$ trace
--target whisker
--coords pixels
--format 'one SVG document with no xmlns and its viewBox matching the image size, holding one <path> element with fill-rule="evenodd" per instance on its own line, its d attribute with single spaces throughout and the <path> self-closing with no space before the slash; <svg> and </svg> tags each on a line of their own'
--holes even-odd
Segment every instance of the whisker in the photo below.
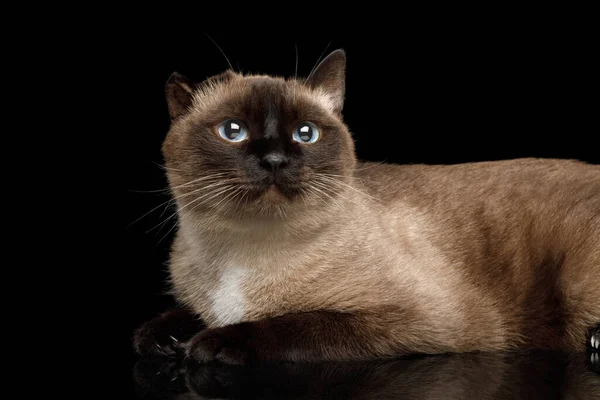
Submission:
<svg viewBox="0 0 600 400">
<path fill-rule="evenodd" d="M 175 217 L 177 216 L 177 212 L 173 212 L 171 215 L 164 220 L 160 222 L 156 225 L 145 232 L 145 233 L 149 233 L 154 230 L 158 228 L 159 228 L 157 232 L 160 232 L 165 225 Z"/>
<path fill-rule="evenodd" d="M 295 45 L 295 52 L 296 56 L 295 63 L 295 71 L 293 85 L 293 99 L 294 105 L 296 102 L 296 89 L 297 83 L 298 63 L 299 60 L 298 55 L 298 47 L 296 43 Z"/>
<path fill-rule="evenodd" d="M 209 193 L 204 195 L 189 202 L 181 207 L 164 221 L 150 230 L 154 229 L 158 226 L 164 226 L 168 221 L 181 214 L 181 211 L 193 204 L 199 202 L 198 204 L 184 214 L 179 217 L 184 218 L 193 213 L 200 206 L 206 202 L 201 200 L 209 200 L 204 198 L 209 195 L 214 193 L 212 192 Z M 216 189 L 220 191 L 214 196 L 209 197 L 211 198 L 215 197 L 218 195 L 226 193 L 229 189 L 227 188 L 223 190 Z M 174 226 L 167 232 L 165 236 L 159 240 L 159 244 L 177 225 L 178 224 L 174 224 Z"/>
<path fill-rule="evenodd" d="M 341 180 L 332 178 L 336 176 L 343 177 L 338 175 L 330 175 L 319 173 L 314 175 L 326 182 L 340 185 L 354 191 L 362 196 L 364 196 L 376 202 L 381 203 L 381 200 L 374 197 L 365 192 L 358 189 L 353 186 L 348 184 Z"/>
<path fill-rule="evenodd" d="M 231 179 L 228 180 L 218 181 L 205 186 L 201 186 L 192 190 L 191 192 L 184 193 L 184 194 L 178 197 L 179 198 L 187 196 L 191 194 L 197 193 L 198 191 L 205 190 L 215 187 L 226 185 L 228 185 L 236 182 L 235 180 Z"/>
<path fill-rule="evenodd" d="M 208 196 L 214 193 L 214 190 L 200 196 L 197 198 L 192 200 L 177 210 L 173 213 L 165 220 L 161 222 L 157 225 L 145 232 L 148 233 L 157 228 L 161 227 L 159 230 L 170 220 L 179 214 L 183 210 L 188 207 L 192 204 L 202 200 Z M 179 200 L 194 194 L 199 191 L 209 187 L 203 187 L 190 192 L 175 198 Z M 218 186 L 216 187 L 228 185 L 231 182 L 216 182 L 220 185 L 213 184 L 208 186 Z"/>
<path fill-rule="evenodd" d="M 174 198 L 172 199 L 171 199 L 167 205 L 163 210 L 159 216 L 159 221 L 162 218 L 164 214 L 171 205 L 176 203 L 176 199 Z"/>
<path fill-rule="evenodd" d="M 306 191 L 305 189 L 301 187 L 300 190 L 300 196 L 304 203 L 307 208 L 308 208 L 308 204 L 307 200 Z"/>
<path fill-rule="evenodd" d="M 367 166 L 363 168 L 356 168 L 355 171 L 362 171 L 374 168 L 385 164 L 387 162 L 385 161 L 371 161 L 369 162 L 375 165 L 373 165 Z"/>
<path fill-rule="evenodd" d="M 238 187 L 238 191 L 237 189 L 233 194 L 233 195 L 223 206 L 223 208 L 227 206 L 230 206 L 235 200 L 235 206 L 238 207 L 239 199 L 243 193 L 244 192 L 243 189 Z"/>
<path fill-rule="evenodd" d="M 329 199 L 338 206 L 338 207 L 343 208 L 333 197 L 333 196 L 329 194 L 324 191 L 313 185 L 312 188 L 312 189 L 316 190 L 316 191 L 324 194 L 326 199 Z"/>
<path fill-rule="evenodd" d="M 205 201 L 199 203 L 190 210 L 186 212 L 187 213 L 180 218 L 184 218 L 191 214 L 197 209 L 204 204 L 205 204 Z M 235 187 L 230 187 L 220 191 L 217 195 L 222 195 L 233 189 L 235 189 Z M 194 225 L 195 228 L 198 224 L 198 223 Z"/>
<path fill-rule="evenodd" d="M 242 195 L 238 197 L 238 199 L 236 202 L 235 207 L 238 208 L 242 205 L 244 200 L 249 193 L 246 189 L 245 191 L 244 188 L 241 188 L 242 192 Z"/>
<path fill-rule="evenodd" d="M 295 46 L 295 52 L 296 56 L 295 67 L 295 73 L 294 77 L 295 81 L 297 79 L 298 65 L 299 58 L 298 55 L 298 47 L 296 43 Z"/>
<path fill-rule="evenodd" d="M 329 190 L 331 190 L 331 187 L 324 182 L 316 181 L 316 180 L 312 182 L 312 183 L 317 186 L 321 187 L 324 191 Z M 361 204 L 352 199 L 345 196 L 339 192 L 336 191 L 335 194 L 336 196 L 341 198 L 349 202 L 351 202 L 359 206 Z M 333 193 L 331 196 L 333 199 Z"/>
<path fill-rule="evenodd" d="M 217 203 L 212 207 L 214 208 L 218 208 L 222 205 L 224 207 L 229 203 L 229 199 L 233 196 L 235 199 L 235 195 L 239 193 L 241 189 L 238 187 L 234 187 L 235 190 L 234 190 L 230 192 L 225 196 Z"/>
<path fill-rule="evenodd" d="M 139 190 L 127 190 L 131 192 L 142 193 L 169 193 L 173 191 L 171 190 L 190 186 L 193 184 L 201 182 L 212 179 L 217 179 L 225 175 L 229 175 L 229 172 L 224 172 L 220 173 L 207 176 L 201 177 L 177 186 L 170 187 L 163 189 L 143 191 Z"/>
<path fill-rule="evenodd" d="M 187 182 L 180 185 L 174 186 L 171 187 L 171 190 L 176 189 L 182 188 L 197 183 L 212 179 L 218 179 L 224 177 L 222 176 L 231 175 L 227 172 L 223 172 L 215 174 L 201 177 L 200 177 Z"/>
<path fill-rule="evenodd" d="M 334 185 L 338 185 L 336 186 L 343 191 L 343 188 L 348 188 L 356 190 L 358 194 L 365 197 L 370 198 L 376 201 L 376 199 L 372 198 L 367 194 L 357 190 L 341 181 L 333 179 L 327 180 L 323 177 L 317 177 L 314 183 L 319 183 L 326 186 Z M 341 193 L 337 192 L 336 194 L 340 197 L 357 205 L 361 206 L 361 204 L 351 198 L 346 197 Z"/>
<path fill-rule="evenodd" d="M 166 171 L 174 171 L 183 172 L 183 170 L 179 169 L 171 168 L 173 167 L 168 167 L 165 165 L 163 165 L 153 161 L 153 165 L 154 164 L 160 168 Z"/>
<path fill-rule="evenodd" d="M 145 217 L 159 208 L 173 201 L 173 199 L 170 199 L 161 203 L 157 206 L 153 208 L 149 211 L 144 214 L 129 224 L 128 223 L 127 228 L 131 227 L 131 226 L 139 221 Z"/>
<path fill-rule="evenodd" d="M 328 198 L 328 196 L 325 197 L 325 198 L 319 193 L 314 190 L 314 188 L 310 187 L 309 186 L 307 193 L 308 196 L 312 196 L 316 197 L 319 201 L 326 202 Z"/>
<path fill-rule="evenodd" d="M 331 41 L 330 40 L 324 51 L 322 52 L 317 61 L 311 70 L 304 82 L 306 84 L 316 69 L 323 56 L 329 47 L 331 43 Z"/>
<path fill-rule="evenodd" d="M 156 193 L 160 193 L 162 194 L 171 192 L 169 188 L 164 188 L 166 189 L 148 190 L 139 190 L 129 189 L 127 190 L 128 192 L 137 193 L 151 194 Z"/>
<path fill-rule="evenodd" d="M 176 220 L 176 223 L 167 231 L 165 235 L 162 236 L 159 240 L 157 244 L 160 244 L 173 230 L 174 229 L 178 226 L 178 222 Z"/>
<path fill-rule="evenodd" d="M 212 37 L 205 32 L 204 32 L 207 37 L 212 41 L 219 50 L 221 53 L 225 58 L 231 69 L 231 70 L 235 71 L 230 61 L 221 48 Z"/>
<path fill-rule="evenodd" d="M 236 189 L 236 187 L 234 186 L 229 186 L 223 189 L 222 189 L 216 193 L 209 197 L 203 199 L 202 203 L 205 203 L 221 195 L 223 195 L 231 190 Z"/>
</svg>

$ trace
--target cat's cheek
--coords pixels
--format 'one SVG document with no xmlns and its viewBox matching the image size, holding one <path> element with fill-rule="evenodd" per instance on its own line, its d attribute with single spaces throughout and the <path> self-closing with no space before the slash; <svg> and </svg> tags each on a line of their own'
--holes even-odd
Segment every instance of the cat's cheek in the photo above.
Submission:
<svg viewBox="0 0 600 400">
<path fill-rule="evenodd" d="M 251 325 L 246 323 L 242 323 L 218 328 L 208 329 L 196 335 L 187 345 L 186 354 L 189 360 L 199 363 L 206 363 L 217 362 L 229 365 L 245 365 L 257 359 L 257 350 Z"/>
</svg>

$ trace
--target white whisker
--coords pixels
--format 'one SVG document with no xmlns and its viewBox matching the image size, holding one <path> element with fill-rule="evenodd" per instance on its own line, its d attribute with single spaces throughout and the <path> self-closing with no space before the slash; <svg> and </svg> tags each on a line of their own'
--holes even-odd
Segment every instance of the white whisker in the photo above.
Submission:
<svg viewBox="0 0 600 400">
<path fill-rule="evenodd" d="M 224 207 L 228 205 L 230 197 L 231 198 L 235 198 L 235 196 L 242 190 L 238 187 L 233 187 L 234 190 L 229 192 L 229 193 L 222 198 L 219 202 L 214 205 L 213 204 L 213 208 L 218 208 L 222 205 Z"/>
<path fill-rule="evenodd" d="M 317 60 L 317 61 L 307 77 L 304 82 L 306 84 L 316 69 L 323 56 L 329 47 L 331 43 L 331 41 L 330 41 L 323 52 L 321 54 Z"/>
<path fill-rule="evenodd" d="M 362 196 L 369 198 L 369 199 L 379 203 L 382 201 L 358 189 L 353 186 L 348 184 L 342 180 L 333 178 L 334 177 L 342 177 L 344 176 L 318 173 L 314 175 L 318 177 L 325 182 L 342 185 L 342 186 L 354 191 Z"/>
<path fill-rule="evenodd" d="M 167 205 L 167 207 L 165 208 L 168 208 L 168 205 L 170 203 L 174 200 L 172 199 L 170 199 L 161 203 L 157 206 L 153 208 L 149 211 L 144 214 L 132 222 L 128 225 L 127 224 L 127 228 L 131 227 L 131 226 L 139 221 L 145 217 L 159 208 L 163 206 Z"/>
<path fill-rule="evenodd" d="M 320 187 L 326 191 L 327 190 L 331 190 L 331 183 L 327 184 L 328 183 L 316 180 L 315 180 L 312 183 L 315 185 Z M 341 193 L 338 191 L 334 191 L 335 195 L 336 196 L 341 198 L 347 201 L 355 204 L 360 206 L 361 204 L 351 198 L 345 196 Z M 333 199 L 333 193 L 331 196 Z M 337 188 L 341 189 L 340 187 Z"/>
<path fill-rule="evenodd" d="M 170 220 L 176 216 L 183 210 L 188 207 L 192 204 L 202 200 L 214 193 L 214 190 L 213 190 L 198 197 L 192 200 L 177 210 L 173 213 L 166 219 L 147 231 L 145 232 L 147 233 L 159 227 L 161 227 L 165 224 Z M 215 186 L 218 188 L 229 185 L 232 182 L 226 181 L 221 181 L 214 184 L 208 185 L 210 186 L 200 188 L 193 191 L 180 196 L 177 196 L 176 199 L 179 200 L 194 194 L 201 190 L 206 189 L 210 187 L 214 188 Z"/>
<path fill-rule="evenodd" d="M 297 82 L 298 64 L 298 60 L 299 62 L 298 55 L 298 47 L 296 43 L 295 45 L 296 60 L 295 65 L 295 72 L 293 84 L 293 99 L 294 105 L 296 102 L 296 90 Z"/>
<path fill-rule="evenodd" d="M 171 190 L 177 189 L 193 185 L 194 184 L 203 182 L 207 180 L 215 179 L 219 179 L 223 177 L 223 176 L 230 175 L 230 173 L 228 172 L 222 172 L 215 174 L 201 177 L 185 183 L 180 185 L 174 186 L 171 187 Z"/>
<path fill-rule="evenodd" d="M 223 56 L 224 56 L 232 71 L 234 71 L 234 69 L 231 64 L 230 61 L 221 48 L 212 37 L 210 37 L 205 31 L 205 34 L 215 45 L 219 50 Z"/>
<path fill-rule="evenodd" d="M 333 196 L 329 194 L 324 191 L 313 185 L 312 188 L 318 192 L 322 193 L 325 195 L 325 199 L 330 199 L 333 203 L 337 205 L 338 207 L 343 208 L 334 198 Z M 313 184 L 315 183 L 314 181 Z"/>
</svg>

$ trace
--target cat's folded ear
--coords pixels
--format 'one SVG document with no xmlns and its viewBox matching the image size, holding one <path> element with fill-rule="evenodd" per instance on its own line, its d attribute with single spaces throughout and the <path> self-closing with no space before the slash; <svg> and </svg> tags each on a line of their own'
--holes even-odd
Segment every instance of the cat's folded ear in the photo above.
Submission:
<svg viewBox="0 0 600 400">
<path fill-rule="evenodd" d="M 188 109 L 192 102 L 192 97 L 195 86 L 192 82 L 182 75 L 176 72 L 174 72 L 169 78 L 166 84 L 166 96 L 169 114 L 172 120 L 187 112 Z"/>
<path fill-rule="evenodd" d="M 330 53 L 316 68 L 309 76 L 306 82 L 311 88 L 321 88 L 330 98 L 333 104 L 335 113 L 341 113 L 343 107 L 345 91 L 345 78 L 346 58 L 345 53 L 341 48 Z"/>
</svg>

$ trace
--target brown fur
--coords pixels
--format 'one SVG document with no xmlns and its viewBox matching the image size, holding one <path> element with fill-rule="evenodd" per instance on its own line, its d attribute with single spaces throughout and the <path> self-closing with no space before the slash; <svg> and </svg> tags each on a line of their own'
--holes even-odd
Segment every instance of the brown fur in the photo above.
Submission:
<svg viewBox="0 0 600 400">
<path fill-rule="evenodd" d="M 191 341 L 189 354 L 204 362 L 217 358 L 234 363 L 253 357 L 259 359 L 330 360 L 363 359 L 417 352 L 432 353 L 538 348 L 583 351 L 587 330 L 600 321 L 600 167 L 575 161 L 530 159 L 442 166 L 414 165 L 406 166 L 356 162 L 352 138 L 341 118 L 345 57 L 341 51 L 333 52 L 307 81 L 227 72 L 196 86 L 173 78 L 166 87 L 173 124 L 163 147 L 170 184 L 179 206 L 179 227 L 169 266 L 177 299 L 200 315 L 210 328 Z M 253 178 L 261 173 L 252 163 L 271 151 L 289 156 L 290 166 L 281 173 L 282 184 L 266 186 Z M 250 140 L 229 144 L 216 133 L 218 123 L 228 118 L 240 118 L 248 127 Z M 295 125 L 304 120 L 312 121 L 321 130 L 321 140 L 303 146 L 289 139 Z M 263 137 L 266 118 L 277 118 L 280 136 L 275 139 Z"/>
</svg>

